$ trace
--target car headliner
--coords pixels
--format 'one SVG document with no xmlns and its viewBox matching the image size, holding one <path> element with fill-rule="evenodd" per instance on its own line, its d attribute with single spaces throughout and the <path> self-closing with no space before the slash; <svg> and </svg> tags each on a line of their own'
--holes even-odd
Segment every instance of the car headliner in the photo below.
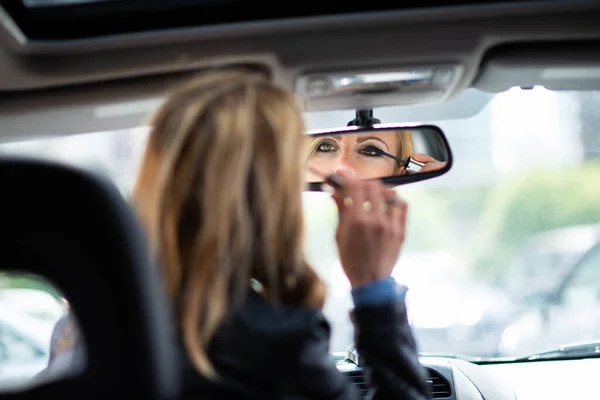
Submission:
<svg viewBox="0 0 600 400">
<path fill-rule="evenodd" d="M 405 68 L 452 63 L 460 64 L 465 69 L 457 84 L 445 97 L 454 98 L 471 86 L 491 92 L 501 92 L 512 86 L 543 85 L 552 89 L 600 89 L 600 23 L 600 0 L 549 0 L 481 3 L 463 1 L 461 5 L 433 7 L 402 9 L 398 10 L 344 13 L 306 17 L 182 27 L 68 40 L 31 38 L 5 10 L 0 7 L 0 141 L 17 140 L 138 126 L 147 112 L 97 117 L 97 107 L 118 102 L 133 102 L 159 98 L 169 86 L 192 73 L 207 67 L 229 64 L 251 65 L 268 73 L 280 85 L 292 89 L 298 76 L 306 73 L 366 68 Z M 33 118 L 38 129 L 16 132 L 9 128 Z M 88 114 L 85 131 L 71 119 Z M 355 98 L 353 105 L 361 107 L 361 98 Z M 3 0 L 0 5 L 11 3 Z"/>
</svg>

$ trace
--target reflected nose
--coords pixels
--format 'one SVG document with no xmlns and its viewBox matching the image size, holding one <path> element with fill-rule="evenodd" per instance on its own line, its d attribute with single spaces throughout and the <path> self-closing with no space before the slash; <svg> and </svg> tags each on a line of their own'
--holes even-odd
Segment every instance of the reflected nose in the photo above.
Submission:
<svg viewBox="0 0 600 400">
<path fill-rule="evenodd" d="M 349 166 L 350 165 L 340 163 L 334 168 L 334 172 L 335 174 L 339 174 L 341 172 L 349 175 L 353 177 L 357 176 L 356 175 L 355 169 Z"/>
</svg>

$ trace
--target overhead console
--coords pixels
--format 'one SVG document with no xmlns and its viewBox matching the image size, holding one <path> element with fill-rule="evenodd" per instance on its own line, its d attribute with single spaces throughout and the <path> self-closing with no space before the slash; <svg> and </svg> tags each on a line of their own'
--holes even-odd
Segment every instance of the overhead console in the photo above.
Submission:
<svg viewBox="0 0 600 400">
<path fill-rule="evenodd" d="M 320 71 L 302 74 L 296 78 L 295 86 L 296 94 L 301 100 L 306 111 L 323 111 L 327 110 L 369 108 L 396 105 L 423 104 L 434 104 L 445 100 L 451 95 L 463 76 L 464 69 L 462 65 L 456 64 L 432 64 L 428 65 L 402 66 L 393 68 L 381 69 L 355 69 L 344 71 Z"/>
</svg>

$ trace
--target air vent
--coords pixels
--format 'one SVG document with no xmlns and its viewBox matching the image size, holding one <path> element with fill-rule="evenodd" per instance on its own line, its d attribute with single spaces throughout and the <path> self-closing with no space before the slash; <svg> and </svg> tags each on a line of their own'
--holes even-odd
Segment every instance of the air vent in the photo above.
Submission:
<svg viewBox="0 0 600 400">
<path fill-rule="evenodd" d="M 440 373 L 430 368 L 426 368 L 428 376 L 427 381 L 430 386 L 431 395 L 433 399 L 447 398 L 451 396 L 451 390 L 450 385 L 447 379 L 443 377 Z"/>
<path fill-rule="evenodd" d="M 357 370 L 344 373 L 347 379 L 349 379 L 354 386 L 359 396 L 358 398 L 362 400 L 367 398 L 370 389 L 366 381 L 362 370 Z"/>
<path fill-rule="evenodd" d="M 431 368 L 426 368 L 427 378 L 427 383 L 429 384 L 432 398 L 437 399 L 449 398 L 451 395 L 451 389 L 448 380 L 439 373 Z M 359 399 L 363 400 L 368 398 L 370 387 L 366 381 L 362 370 L 355 370 L 353 371 L 344 372 L 343 374 L 354 386 L 359 395 Z"/>
</svg>

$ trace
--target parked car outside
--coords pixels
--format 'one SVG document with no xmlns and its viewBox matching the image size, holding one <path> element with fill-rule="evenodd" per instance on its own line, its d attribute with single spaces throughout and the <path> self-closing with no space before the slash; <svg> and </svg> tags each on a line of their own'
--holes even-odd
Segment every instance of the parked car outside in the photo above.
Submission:
<svg viewBox="0 0 600 400">
<path fill-rule="evenodd" d="M 513 268 L 518 268 L 520 272 L 527 267 L 526 272 L 533 282 L 545 282 L 532 290 L 518 291 L 522 285 L 516 284 L 511 288 L 516 298 L 520 298 L 519 313 L 503 333 L 499 351 L 502 356 L 521 356 L 535 352 L 541 352 L 577 342 L 599 340 L 600 322 L 600 225 L 583 225 L 552 230 L 533 237 L 525 244 L 517 259 L 512 264 Z M 514 272 L 507 269 L 507 275 Z"/>
<path fill-rule="evenodd" d="M 54 325 L 50 323 L 28 315 L 18 310 L 12 310 L 2 307 L 0 311 L 0 389 L 7 389 L 13 387 L 21 387 L 46 367 L 48 361 L 50 338 Z"/>
</svg>

